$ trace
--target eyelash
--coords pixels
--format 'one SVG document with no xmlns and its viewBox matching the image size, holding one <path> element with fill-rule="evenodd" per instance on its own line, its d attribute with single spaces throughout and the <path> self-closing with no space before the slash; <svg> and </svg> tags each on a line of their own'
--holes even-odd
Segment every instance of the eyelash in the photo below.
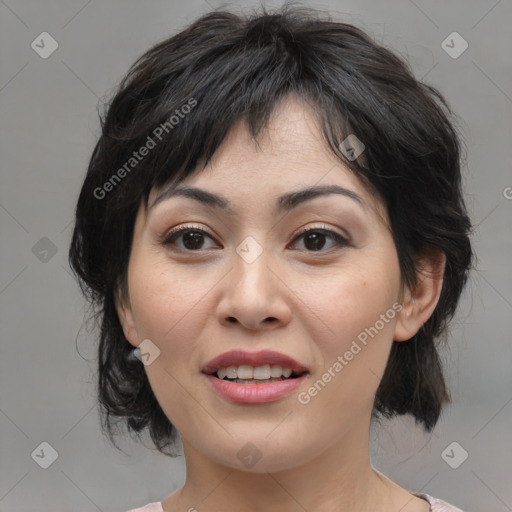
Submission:
<svg viewBox="0 0 512 512">
<path fill-rule="evenodd" d="M 300 230 L 293 239 L 293 243 L 299 238 L 312 233 L 320 233 L 325 235 L 329 238 L 334 241 L 336 246 L 341 247 L 345 247 L 350 246 L 349 241 L 344 237 L 338 233 L 329 229 L 324 224 L 324 227 L 305 228 Z M 213 236 L 199 227 L 192 225 L 186 225 L 178 228 L 165 235 L 160 241 L 161 244 L 166 247 L 172 245 L 177 238 L 181 235 L 190 232 L 196 232 L 205 235 L 213 240 Z M 196 251 L 187 249 L 177 248 L 184 252 L 201 252 L 202 248 Z M 305 252 L 316 253 L 326 252 L 330 249 L 325 250 L 321 249 L 318 251 L 309 251 L 304 249 Z"/>
</svg>

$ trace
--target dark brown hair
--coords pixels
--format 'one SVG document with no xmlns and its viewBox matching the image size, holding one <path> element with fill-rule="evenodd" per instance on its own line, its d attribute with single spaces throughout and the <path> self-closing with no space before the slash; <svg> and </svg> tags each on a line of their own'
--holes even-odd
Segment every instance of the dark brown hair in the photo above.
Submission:
<svg viewBox="0 0 512 512">
<path fill-rule="evenodd" d="M 125 339 L 115 307 L 116 293 L 126 294 L 126 275 L 136 215 L 142 200 L 146 206 L 152 188 L 179 181 L 205 167 L 231 128 L 242 119 L 255 137 L 264 129 L 278 102 L 293 93 L 315 106 L 328 147 L 381 199 L 387 209 L 404 283 L 413 287 L 418 273 L 418 258 L 425 250 L 441 250 L 447 258 L 441 296 L 433 315 L 410 341 L 393 344 L 387 367 L 375 399 L 374 414 L 390 417 L 409 413 L 429 431 L 436 425 L 443 403 L 449 400 L 437 347 L 445 334 L 447 323 L 454 313 L 473 260 L 469 236 L 471 227 L 461 191 L 461 144 L 447 102 L 436 89 L 416 79 L 405 62 L 353 25 L 334 21 L 314 10 L 286 5 L 277 11 L 240 16 L 231 12 L 210 12 L 176 35 L 154 46 L 136 61 L 118 87 L 101 120 L 102 133 L 93 152 L 77 205 L 75 225 L 68 258 L 84 292 L 95 307 L 100 325 L 98 395 L 104 430 L 113 443 L 114 425 L 120 421 L 132 433 L 139 435 L 147 428 L 157 449 L 162 452 L 176 440 L 176 429 L 165 416 L 152 391 L 142 364 L 130 357 L 133 348 Z M 364 158 L 351 159 L 340 148 L 340 143 L 351 133 L 365 144 Z M 159 138 L 158 143 L 140 159 L 133 152 Z"/>
</svg>

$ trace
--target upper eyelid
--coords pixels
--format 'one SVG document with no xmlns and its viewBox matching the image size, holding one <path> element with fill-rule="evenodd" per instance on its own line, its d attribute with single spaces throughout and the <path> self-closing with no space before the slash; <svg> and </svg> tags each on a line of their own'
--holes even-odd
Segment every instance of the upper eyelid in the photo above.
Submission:
<svg viewBox="0 0 512 512">
<path fill-rule="evenodd" d="M 343 232 L 341 233 L 332 227 L 324 223 L 320 226 L 311 226 L 307 225 L 301 228 L 293 234 L 294 238 L 310 231 L 326 231 L 331 232 L 343 238 L 349 239 L 350 238 L 348 234 Z"/>
<path fill-rule="evenodd" d="M 322 231 L 331 232 L 335 235 L 348 241 L 351 239 L 347 233 L 340 233 L 333 228 L 324 223 L 320 226 L 316 225 L 311 226 L 307 225 L 302 227 L 292 235 L 293 242 L 297 238 L 311 231 Z M 165 242 L 175 235 L 179 235 L 187 231 L 197 231 L 202 232 L 214 240 L 217 236 L 200 226 L 191 224 L 189 225 L 185 224 L 172 229 L 169 233 L 165 234 L 162 238 L 162 242 Z"/>
<path fill-rule="evenodd" d="M 190 224 L 184 224 L 186 225 L 181 225 L 174 228 L 169 231 L 168 235 L 169 235 L 186 230 L 191 230 L 191 231 L 195 230 L 204 232 L 210 236 L 214 236 L 208 230 L 201 226 Z"/>
</svg>

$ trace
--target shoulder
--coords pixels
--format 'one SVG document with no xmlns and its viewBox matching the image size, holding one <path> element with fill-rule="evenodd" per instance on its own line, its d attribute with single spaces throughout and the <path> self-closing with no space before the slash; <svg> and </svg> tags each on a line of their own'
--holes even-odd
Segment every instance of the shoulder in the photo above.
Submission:
<svg viewBox="0 0 512 512">
<path fill-rule="evenodd" d="M 430 512 L 463 512 L 462 510 L 442 500 L 423 493 L 414 493 L 415 495 L 424 499 L 429 502 L 430 506 Z"/>
<path fill-rule="evenodd" d="M 127 511 L 128 512 L 163 512 L 163 510 L 161 502 L 154 502 L 146 505 L 145 506 Z"/>
<path fill-rule="evenodd" d="M 462 510 L 442 500 L 423 493 L 414 493 L 415 495 L 424 499 L 429 502 L 431 512 L 463 512 Z M 163 512 L 163 510 L 161 502 L 153 502 L 139 508 L 129 510 L 128 512 Z"/>
</svg>

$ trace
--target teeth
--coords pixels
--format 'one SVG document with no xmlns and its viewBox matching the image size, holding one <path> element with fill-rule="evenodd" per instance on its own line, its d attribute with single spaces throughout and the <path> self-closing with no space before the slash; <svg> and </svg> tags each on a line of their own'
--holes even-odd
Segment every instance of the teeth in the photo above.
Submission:
<svg viewBox="0 0 512 512">
<path fill-rule="evenodd" d="M 253 367 L 245 365 L 240 365 L 237 370 L 237 377 L 240 379 L 253 379 L 254 372 Z"/>
<path fill-rule="evenodd" d="M 257 380 L 263 380 L 270 379 L 271 375 L 271 369 L 270 365 L 263 365 L 265 366 L 261 366 L 254 368 L 253 373 L 253 378 Z M 242 378 L 244 377 L 239 377 Z"/>
<path fill-rule="evenodd" d="M 258 380 L 267 380 L 271 378 L 280 378 L 282 375 L 284 378 L 288 378 L 292 375 L 292 370 L 288 368 L 284 368 L 278 365 L 266 365 L 255 367 L 247 365 L 242 365 L 238 366 L 231 366 L 226 368 L 222 368 L 217 371 L 217 375 L 219 379 L 223 379 L 226 377 L 230 379 L 236 379 L 249 380 L 253 379 Z"/>
<path fill-rule="evenodd" d="M 237 369 L 235 366 L 231 366 L 226 369 L 226 376 L 229 378 L 237 378 Z"/>
<path fill-rule="evenodd" d="M 282 367 L 278 366 L 272 366 L 271 371 L 271 377 L 276 378 L 281 377 L 283 371 Z"/>
</svg>

